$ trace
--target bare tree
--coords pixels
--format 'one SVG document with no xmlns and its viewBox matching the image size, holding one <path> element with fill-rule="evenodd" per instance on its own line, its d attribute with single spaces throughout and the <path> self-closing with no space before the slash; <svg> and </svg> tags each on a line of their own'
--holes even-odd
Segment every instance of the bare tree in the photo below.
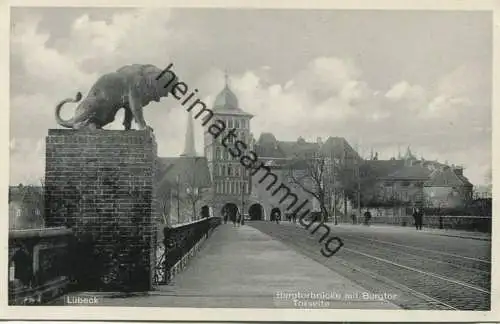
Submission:
<svg viewBox="0 0 500 324">
<path fill-rule="evenodd" d="M 177 198 L 177 195 L 174 190 L 173 186 L 169 183 L 168 184 L 164 184 L 164 186 L 160 192 L 158 196 L 158 198 L 160 206 L 160 210 L 163 224 L 169 224 L 169 216 L 171 216 L 172 207 L 173 203 L 173 200 Z"/>
<path fill-rule="evenodd" d="M 335 181 L 335 171 L 334 173 L 335 164 L 328 158 L 319 154 L 298 154 L 290 160 L 286 168 L 290 181 L 294 184 L 317 200 L 320 206 L 322 221 L 327 221 L 329 213 L 333 206 L 333 201 L 332 197 L 333 189 L 333 185 Z"/>
<path fill-rule="evenodd" d="M 202 194 L 203 192 L 200 187 L 199 175 L 197 173 L 197 164 L 200 157 L 195 157 L 191 159 L 192 167 L 186 168 L 186 172 L 184 174 L 182 178 L 184 182 L 185 191 L 186 195 L 185 196 L 188 202 L 191 204 L 192 210 L 193 219 L 198 219 L 196 211 L 196 204 L 201 200 L 203 196 Z"/>
</svg>

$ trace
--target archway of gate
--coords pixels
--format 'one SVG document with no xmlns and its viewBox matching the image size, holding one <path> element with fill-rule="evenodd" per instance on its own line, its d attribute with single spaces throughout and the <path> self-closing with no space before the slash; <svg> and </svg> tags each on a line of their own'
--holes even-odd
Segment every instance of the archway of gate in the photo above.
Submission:
<svg viewBox="0 0 500 324">
<path fill-rule="evenodd" d="M 238 208 L 236 204 L 234 203 L 225 203 L 221 210 L 221 213 L 223 217 L 224 223 L 228 222 L 229 221 L 231 222 L 236 221 L 238 212 Z"/>
<path fill-rule="evenodd" d="M 264 220 L 264 209 L 262 205 L 258 203 L 253 203 L 249 208 L 248 213 L 251 220 Z"/>
<path fill-rule="evenodd" d="M 211 215 L 210 207 L 208 205 L 204 205 L 203 207 L 202 205 L 201 212 L 201 218 L 207 218 L 211 216 L 210 213 Z"/>
</svg>

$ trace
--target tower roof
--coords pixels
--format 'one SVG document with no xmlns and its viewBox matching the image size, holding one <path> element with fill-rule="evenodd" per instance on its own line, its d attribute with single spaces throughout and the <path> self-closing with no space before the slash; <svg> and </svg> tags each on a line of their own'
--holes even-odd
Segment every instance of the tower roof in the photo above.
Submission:
<svg viewBox="0 0 500 324">
<path fill-rule="evenodd" d="M 217 96 L 214 103 L 214 109 L 217 110 L 218 108 L 233 109 L 238 109 L 239 107 L 238 100 L 236 96 L 230 89 L 227 84 L 224 88 Z"/>
<path fill-rule="evenodd" d="M 237 115 L 242 115 L 252 117 L 252 115 L 247 113 L 240 109 L 238 99 L 234 92 L 230 89 L 228 79 L 227 72 L 225 75 L 225 86 L 219 94 L 217 95 L 213 105 L 213 110 L 215 113 Z"/>
</svg>

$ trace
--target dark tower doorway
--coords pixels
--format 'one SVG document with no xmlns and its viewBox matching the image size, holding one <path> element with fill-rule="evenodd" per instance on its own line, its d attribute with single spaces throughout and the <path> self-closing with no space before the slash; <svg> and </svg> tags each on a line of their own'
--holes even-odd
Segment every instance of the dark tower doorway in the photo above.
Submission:
<svg viewBox="0 0 500 324">
<path fill-rule="evenodd" d="M 204 205 L 201 209 L 201 217 L 204 218 L 208 218 L 210 215 L 210 211 L 208 206 L 206 205 Z"/>
<path fill-rule="evenodd" d="M 264 212 L 263 208 L 260 204 L 256 203 L 254 204 L 252 204 L 249 209 L 249 215 L 251 220 L 263 220 L 264 217 L 263 212 Z"/>
</svg>

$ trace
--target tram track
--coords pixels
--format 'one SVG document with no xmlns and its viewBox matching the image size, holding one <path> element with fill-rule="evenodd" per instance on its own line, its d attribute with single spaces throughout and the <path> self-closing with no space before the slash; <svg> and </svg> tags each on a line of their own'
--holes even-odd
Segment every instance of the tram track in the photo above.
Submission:
<svg viewBox="0 0 500 324">
<path fill-rule="evenodd" d="M 322 244 L 317 242 L 322 235 L 311 235 L 300 227 L 286 224 L 256 223 L 251 225 L 290 246 L 300 252 L 366 288 L 381 292 L 389 290 L 400 292 L 402 297 L 398 300 L 393 302 L 406 309 L 439 309 L 462 310 L 488 310 L 490 306 L 490 282 L 489 261 L 458 255 L 416 247 L 370 238 L 364 238 L 360 236 L 352 238 L 356 233 L 338 233 L 345 245 L 332 257 L 326 258 L 319 253 Z M 477 268 L 477 263 L 484 263 L 481 267 Z M 445 259 L 439 261 L 438 255 Z"/>
</svg>

